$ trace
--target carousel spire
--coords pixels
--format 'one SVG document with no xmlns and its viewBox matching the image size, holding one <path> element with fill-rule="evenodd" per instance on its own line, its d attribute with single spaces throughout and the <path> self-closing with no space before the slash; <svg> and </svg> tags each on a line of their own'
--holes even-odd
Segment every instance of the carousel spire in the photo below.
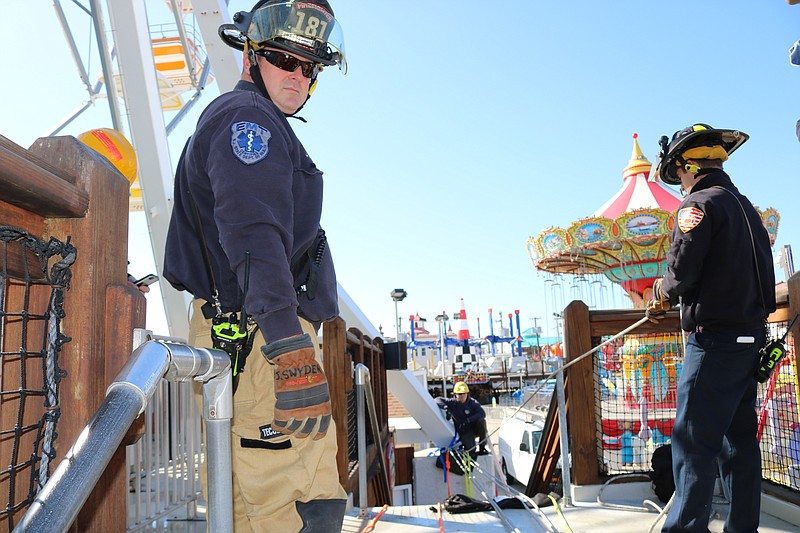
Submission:
<svg viewBox="0 0 800 533">
<path fill-rule="evenodd" d="M 652 166 L 649 160 L 643 155 L 638 142 L 638 133 L 633 133 L 633 146 L 631 158 L 627 166 L 623 171 L 623 180 L 626 180 L 630 177 L 639 174 L 645 174 L 645 177 L 648 177 Z"/>
</svg>

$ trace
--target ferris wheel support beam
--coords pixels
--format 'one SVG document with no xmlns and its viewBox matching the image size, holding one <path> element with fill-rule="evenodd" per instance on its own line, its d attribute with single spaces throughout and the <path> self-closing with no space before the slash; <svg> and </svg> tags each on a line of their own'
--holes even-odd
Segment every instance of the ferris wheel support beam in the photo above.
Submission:
<svg viewBox="0 0 800 533">
<path fill-rule="evenodd" d="M 122 131 L 121 124 L 121 112 L 113 75 L 112 61 L 105 30 L 102 11 L 101 0 L 90 0 L 93 24 L 100 54 L 101 64 L 112 121 L 113 128 L 118 131 Z"/>
<path fill-rule="evenodd" d="M 92 99 L 95 94 L 89 81 L 87 72 L 84 66 L 79 52 L 69 25 L 63 10 L 60 0 L 55 0 L 53 5 L 58 19 L 64 33 L 68 45 L 79 73 L 80 78 L 89 93 Z"/>
<path fill-rule="evenodd" d="M 138 172 L 155 265 L 159 273 L 163 271 L 165 245 L 170 215 L 173 203 L 172 192 L 173 174 L 157 78 L 144 2 L 125 0 L 108 0 L 108 8 L 118 56 L 118 63 L 133 143 L 138 155 Z M 166 283 L 161 283 L 161 290 L 170 336 L 184 338 L 188 337 L 187 298 Z"/>
<path fill-rule="evenodd" d="M 206 53 L 219 88 L 219 93 L 229 92 L 240 79 L 242 70 L 242 53 L 226 45 L 218 35 L 218 29 L 222 24 L 231 23 L 232 20 L 225 0 L 192 0 L 193 11 L 200 31 L 203 38 Z"/>
<path fill-rule="evenodd" d="M 90 83 L 88 75 L 60 0 L 54 0 L 53 6 L 58 20 L 63 32 L 81 80 L 89 94 L 88 100 L 50 130 L 45 136 L 54 136 L 95 103 L 104 82 L 112 72 L 113 51 L 109 53 L 102 16 L 102 10 L 99 4 L 93 4 L 91 10 L 81 5 L 76 3 L 92 20 L 99 49 L 103 78 L 97 81 L 94 86 Z M 115 93 L 116 86 L 106 84 L 109 107 L 113 127 L 119 130 L 121 121 L 119 102 Z"/>
<path fill-rule="evenodd" d="M 190 49 L 186 30 L 182 20 L 181 11 L 177 3 L 177 0 L 169 0 L 170 5 L 178 31 L 182 49 L 191 82 L 192 87 L 196 89 L 198 88 L 196 73 L 195 63 L 190 53 Z"/>
</svg>

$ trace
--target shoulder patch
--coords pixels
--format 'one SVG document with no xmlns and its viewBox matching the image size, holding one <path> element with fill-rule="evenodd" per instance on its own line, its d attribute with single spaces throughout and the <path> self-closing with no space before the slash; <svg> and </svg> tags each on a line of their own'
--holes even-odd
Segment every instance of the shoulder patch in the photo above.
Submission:
<svg viewBox="0 0 800 533">
<path fill-rule="evenodd" d="M 693 207 L 686 207 L 679 210 L 678 215 L 678 226 L 683 233 L 687 233 L 700 224 L 704 217 L 704 212 L 697 207 L 691 206 Z"/>
<path fill-rule="evenodd" d="M 244 164 L 251 165 L 263 160 L 267 155 L 269 151 L 269 141 L 271 137 L 271 133 L 266 129 L 256 123 L 250 122 L 242 121 L 233 124 L 231 127 L 231 145 L 234 155 Z"/>
</svg>

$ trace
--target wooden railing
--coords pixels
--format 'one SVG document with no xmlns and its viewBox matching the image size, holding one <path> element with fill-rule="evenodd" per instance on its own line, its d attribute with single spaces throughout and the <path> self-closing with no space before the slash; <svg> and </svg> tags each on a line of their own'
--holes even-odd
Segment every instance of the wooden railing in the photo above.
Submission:
<svg viewBox="0 0 800 533">
<path fill-rule="evenodd" d="M 391 502 L 391 495 L 387 493 L 380 477 L 380 456 L 377 443 L 373 442 L 368 432 L 367 460 L 367 465 L 359 465 L 354 450 L 357 428 L 355 422 L 355 389 L 353 379 L 353 370 L 356 364 L 364 364 L 370 371 L 372 390 L 375 401 L 381 443 L 386 448 L 391 441 L 388 425 L 387 383 L 383 339 L 371 339 L 354 328 L 347 329 L 343 320 L 338 318 L 323 325 L 323 364 L 330 385 L 333 416 L 336 427 L 338 449 L 337 460 L 340 481 L 346 492 L 353 494 L 353 501 L 358 501 L 358 468 L 367 468 L 368 490 L 368 502 L 370 506 L 378 506 Z"/>
<path fill-rule="evenodd" d="M 52 472 L 104 399 L 107 385 L 112 381 L 132 351 L 132 329 L 144 326 L 145 298 L 127 282 L 128 182 L 102 157 L 72 137 L 39 138 L 28 151 L 0 135 L 0 226 L 15 226 L 46 242 L 52 237 L 61 241 L 69 240 L 77 250 L 70 287 L 65 294 L 62 333 L 72 340 L 64 344 L 59 359 L 59 365 L 67 373 L 61 382 L 59 405 L 61 416 L 57 426 L 56 455 L 49 466 Z M 124 468 L 124 447 L 122 445 L 72 527 L 77 531 L 125 531 L 125 498 L 127 490 Z M 43 369 L 27 369 L 25 377 L 12 358 L 1 357 L 2 391 L 19 389 L 24 380 L 27 388 L 41 386 Z M 0 332 L 3 354 L 15 350 L 42 334 L 5 322 Z M 7 397 L 0 399 L 0 431 L 19 427 L 18 412 Z M 9 476 L 0 477 L 0 493 L 4 498 L 14 488 L 8 502 L 23 500 L 30 490 L 29 484 L 13 483 Z M 29 258 L 5 248 L 0 251 L 0 261 L 7 261 L 9 275 L 20 272 Z M 4 309 L 22 308 L 26 295 L 12 283 L 6 283 Z M 45 404 L 22 397 L 20 408 L 27 419 L 43 416 Z M 0 442 L 0 465 L 9 465 L 13 441 L 4 437 Z M 10 527 L 26 512 L 24 507 L 11 510 L 3 518 L 0 531 Z M 0 501 L 0 511 L 9 508 L 5 501 Z"/>
</svg>

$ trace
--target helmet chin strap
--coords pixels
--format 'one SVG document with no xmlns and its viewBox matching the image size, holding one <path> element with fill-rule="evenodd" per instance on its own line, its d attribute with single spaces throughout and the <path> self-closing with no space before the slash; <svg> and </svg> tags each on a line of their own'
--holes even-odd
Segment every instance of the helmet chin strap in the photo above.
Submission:
<svg viewBox="0 0 800 533">
<path fill-rule="evenodd" d="M 253 48 L 249 46 L 249 42 L 244 45 L 248 56 L 250 65 L 249 72 L 251 78 L 256 86 L 264 97 L 269 100 L 272 101 L 272 100 L 267 90 L 260 70 L 258 66 L 257 58 Z M 295 112 L 290 114 L 284 113 L 287 118 L 294 118 L 300 120 L 305 123 L 307 121 L 303 117 L 295 116 L 304 106 L 310 97 L 310 92 L 308 93 L 305 101 Z M 310 87 L 314 87 L 316 80 L 316 76 L 311 79 Z"/>
</svg>

